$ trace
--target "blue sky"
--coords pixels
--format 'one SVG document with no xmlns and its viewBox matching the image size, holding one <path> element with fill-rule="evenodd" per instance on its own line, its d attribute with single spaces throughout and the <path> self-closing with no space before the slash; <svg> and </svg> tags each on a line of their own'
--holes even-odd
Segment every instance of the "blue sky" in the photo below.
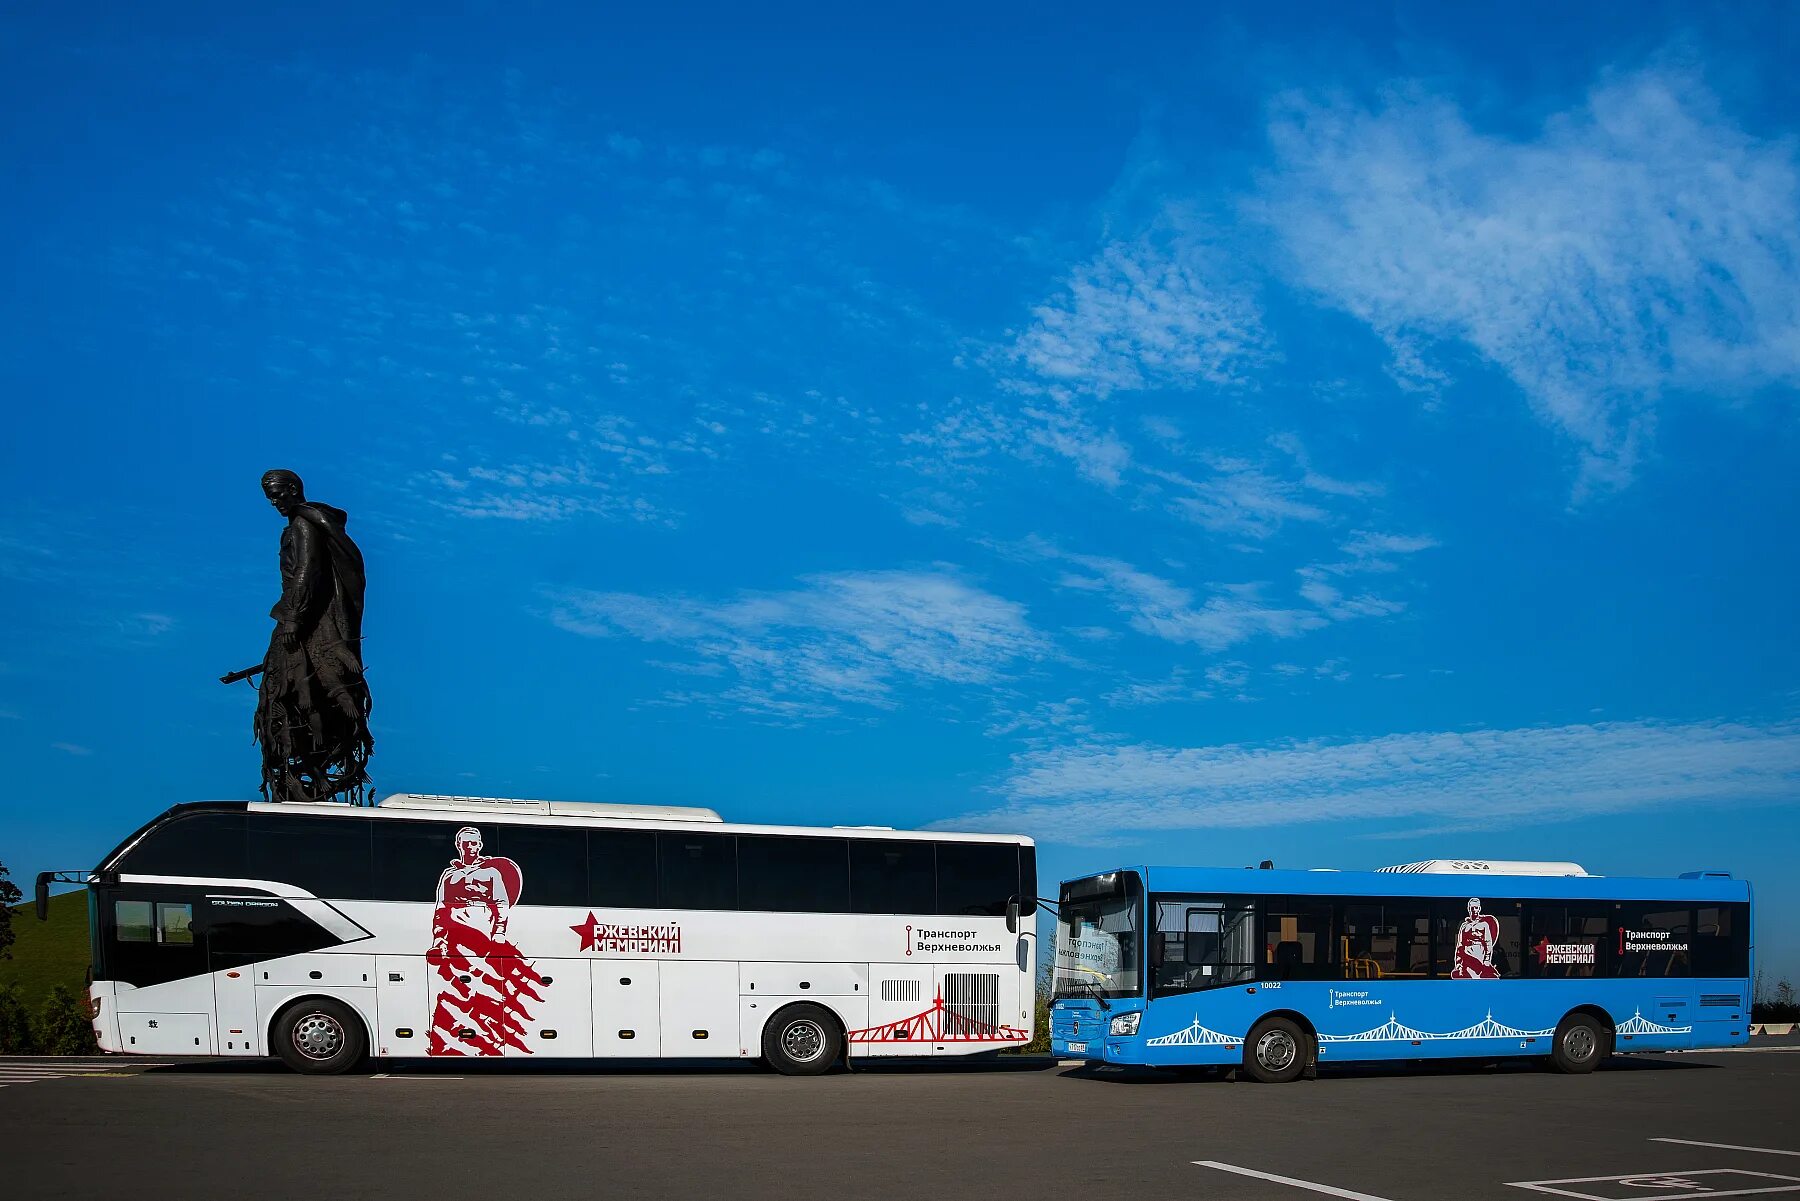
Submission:
<svg viewBox="0 0 1800 1201">
<path fill-rule="evenodd" d="M 1436 856 L 1574 859 L 1613 875 L 1723 866 L 1758 882 L 1764 963 L 1800 972 L 1800 883 L 1800 646 L 1793 632 L 1800 455 L 1800 88 L 1789 70 L 1800 21 L 1780 6 L 1640 6 L 1628 24 L 1548 5 L 1470 19 L 1424 5 L 1302 15 L 1144 7 L 1100 23 L 1089 9 L 596 13 L 587 6 L 475 5 L 466 13 L 193 6 L 16 12 L 5 18 L 1 212 L 13 233 L 0 358 L 11 435 L 0 446 L 1 857 L 18 873 L 85 865 L 166 804 L 255 791 L 249 691 L 213 681 L 262 654 L 280 524 L 256 490 L 265 467 L 298 469 L 315 497 L 346 508 L 371 564 L 368 641 L 381 789 L 710 804 L 736 819 L 1021 829 L 1041 839 L 1047 880 L 1127 860 L 1359 867 Z"/>
</svg>

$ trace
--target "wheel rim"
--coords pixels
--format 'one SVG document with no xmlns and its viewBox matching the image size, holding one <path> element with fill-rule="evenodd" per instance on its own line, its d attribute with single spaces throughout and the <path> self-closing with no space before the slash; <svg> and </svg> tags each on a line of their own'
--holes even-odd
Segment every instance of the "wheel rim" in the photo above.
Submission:
<svg viewBox="0 0 1800 1201">
<path fill-rule="evenodd" d="M 1284 1030 L 1276 1029 L 1265 1032 L 1257 1041 L 1255 1053 L 1259 1066 L 1271 1072 L 1281 1072 L 1290 1067 L 1298 1056 L 1298 1047 L 1293 1037 Z"/>
<path fill-rule="evenodd" d="M 318 1061 L 328 1060 L 339 1051 L 346 1041 L 344 1028 L 333 1016 L 315 1011 L 304 1016 L 295 1024 L 292 1034 L 292 1043 L 296 1051 L 309 1060 Z"/>
<path fill-rule="evenodd" d="M 803 1063 L 815 1060 L 824 1053 L 826 1040 L 823 1028 L 814 1020 L 804 1019 L 789 1024 L 782 1033 L 781 1044 L 784 1052 L 795 1062 Z"/>
<path fill-rule="evenodd" d="M 1562 1043 L 1564 1053 L 1571 1061 L 1582 1062 L 1593 1057 L 1597 1047 L 1596 1039 L 1592 1030 L 1584 1025 L 1577 1025 L 1570 1028 L 1563 1034 Z"/>
</svg>

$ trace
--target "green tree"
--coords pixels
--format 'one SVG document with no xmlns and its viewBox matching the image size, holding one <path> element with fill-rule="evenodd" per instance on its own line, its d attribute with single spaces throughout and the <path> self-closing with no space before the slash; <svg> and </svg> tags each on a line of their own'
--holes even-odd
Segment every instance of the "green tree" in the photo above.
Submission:
<svg viewBox="0 0 1800 1201">
<path fill-rule="evenodd" d="M 1784 978 L 1776 984 L 1772 990 L 1766 992 L 1753 1004 L 1752 1021 L 1760 1023 L 1780 1023 L 1800 1021 L 1800 1000 L 1792 983 Z"/>
<path fill-rule="evenodd" d="M 59 984 L 52 987 L 35 1016 L 33 1031 L 38 1053 L 56 1055 L 79 1055 L 96 1053 L 98 1048 L 93 1034 L 91 1012 L 87 1001 L 65 985 Z"/>
<path fill-rule="evenodd" d="M 12 927 L 12 906 L 18 904 L 22 895 L 18 887 L 11 881 L 9 872 L 4 863 L 0 863 L 0 959 L 11 959 L 11 946 L 17 937 Z"/>
<path fill-rule="evenodd" d="M 0 985 L 0 1054 L 29 1054 L 36 1050 L 29 1013 L 14 984 Z"/>
</svg>

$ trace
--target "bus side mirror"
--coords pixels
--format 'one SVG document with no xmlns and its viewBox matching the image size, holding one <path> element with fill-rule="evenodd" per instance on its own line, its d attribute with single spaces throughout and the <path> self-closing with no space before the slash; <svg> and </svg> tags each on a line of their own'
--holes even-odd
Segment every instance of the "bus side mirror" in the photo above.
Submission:
<svg viewBox="0 0 1800 1201">
<path fill-rule="evenodd" d="M 55 873 L 51 872 L 41 872 L 36 876 L 35 894 L 34 898 L 36 919 L 41 922 L 47 921 L 49 906 L 49 886 Z"/>
<path fill-rule="evenodd" d="M 1008 933 L 1017 933 L 1021 915 L 1021 902 L 1019 896 L 1013 896 L 1008 899 L 1006 910 L 1006 920 Z"/>
</svg>

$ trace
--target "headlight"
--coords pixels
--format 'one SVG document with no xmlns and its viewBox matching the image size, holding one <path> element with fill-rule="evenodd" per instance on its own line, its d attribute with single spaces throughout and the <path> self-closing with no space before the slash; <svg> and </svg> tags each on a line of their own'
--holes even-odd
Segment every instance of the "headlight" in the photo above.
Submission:
<svg viewBox="0 0 1800 1201">
<path fill-rule="evenodd" d="M 1109 1030 L 1112 1036 L 1135 1036 L 1138 1030 L 1141 1016 L 1141 1012 L 1133 1012 L 1112 1017 Z"/>
</svg>

